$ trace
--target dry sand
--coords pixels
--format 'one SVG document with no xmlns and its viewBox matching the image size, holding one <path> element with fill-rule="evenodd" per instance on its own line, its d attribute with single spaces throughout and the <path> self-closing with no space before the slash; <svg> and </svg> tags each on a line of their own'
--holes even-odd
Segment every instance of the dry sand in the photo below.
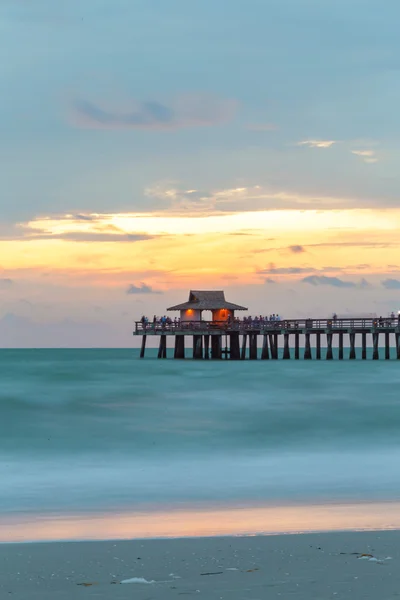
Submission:
<svg viewBox="0 0 400 600">
<path fill-rule="evenodd" d="M 302 600 L 344 599 L 349 600 L 387 600 L 400 597 L 400 532 L 395 531 L 379 532 L 345 532 L 259 537 L 241 537 L 153 540 L 16 544 L 0 544 L 0 599 L 31 600 L 71 600 L 83 598 L 145 600 L 161 599 L 166 600 L 190 596 L 212 600 L 266 600 L 278 598 L 294 598 Z M 139 579 L 130 583 L 119 583 L 133 578 Z"/>
</svg>

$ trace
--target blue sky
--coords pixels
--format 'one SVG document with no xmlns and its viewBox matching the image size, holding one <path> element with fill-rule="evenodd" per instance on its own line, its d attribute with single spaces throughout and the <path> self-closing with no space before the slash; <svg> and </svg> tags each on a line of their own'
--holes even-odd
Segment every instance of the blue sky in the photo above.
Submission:
<svg viewBox="0 0 400 600">
<path fill-rule="evenodd" d="M 0 43 L 3 59 L 0 74 L 0 158 L 3 165 L 0 234 L 6 240 L 22 238 L 18 224 L 59 218 L 66 214 L 121 214 L 128 213 L 175 214 L 256 211 L 306 208 L 329 209 L 398 208 L 400 131 L 400 38 L 398 31 L 400 8 L 398 1 L 346 0 L 260 0 L 190 3 L 182 1 L 88 0 L 59 3 L 49 0 L 0 0 Z M 27 255 L 27 264 L 3 265 L 5 277 L 37 285 L 37 267 L 31 269 Z M 252 189 L 258 186 L 264 193 L 225 194 L 223 202 L 214 201 L 223 190 Z M 156 288 L 157 283 L 139 272 L 133 286 L 142 280 Z M 57 284 L 69 288 L 72 272 L 63 281 L 57 272 Z M 77 316 L 72 300 L 63 317 Z M 387 264 L 396 263 L 396 250 L 391 249 Z M 75 298 L 91 293 L 74 287 Z M 15 253 L 15 246 L 3 246 L 3 253 Z M 387 268 L 377 269 L 378 261 L 372 270 L 371 277 Z M 132 245 L 132 264 L 138 246 Z M 103 292 L 106 299 L 111 284 Z"/>
</svg>

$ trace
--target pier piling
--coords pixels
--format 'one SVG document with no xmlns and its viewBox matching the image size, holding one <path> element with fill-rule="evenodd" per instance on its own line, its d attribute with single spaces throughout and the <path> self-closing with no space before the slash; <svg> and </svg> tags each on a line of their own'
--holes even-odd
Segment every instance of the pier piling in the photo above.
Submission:
<svg viewBox="0 0 400 600">
<path fill-rule="evenodd" d="M 343 360 L 344 356 L 344 349 L 343 338 L 344 340 L 343 332 L 339 332 L 339 341 L 338 356 L 339 360 Z"/>
<path fill-rule="evenodd" d="M 194 359 L 198 360 L 203 358 L 203 350 L 202 335 L 193 335 L 193 359 Z"/>
<path fill-rule="evenodd" d="M 247 338 L 247 334 L 244 334 L 242 340 L 241 356 L 241 360 L 245 360 L 246 358 L 246 354 Z"/>
<path fill-rule="evenodd" d="M 295 334 L 295 359 L 298 360 L 300 359 L 300 335 L 297 331 Z"/>
<path fill-rule="evenodd" d="M 319 360 L 321 359 L 321 333 L 319 332 L 317 332 L 316 337 L 316 359 Z"/>
<path fill-rule="evenodd" d="M 158 358 L 161 359 L 167 358 L 167 352 L 166 335 L 164 334 L 160 336 L 160 339 L 158 353 Z"/>
<path fill-rule="evenodd" d="M 268 336 L 269 340 L 269 344 L 271 355 L 271 359 L 275 359 L 274 350 L 274 339 L 272 334 L 269 334 Z"/>
<path fill-rule="evenodd" d="M 225 336 L 225 347 L 221 352 L 224 356 L 225 360 L 227 360 L 230 353 L 230 349 L 228 349 L 228 337 L 226 333 Z"/>
<path fill-rule="evenodd" d="M 240 360 L 240 350 L 239 333 L 233 332 L 231 332 L 229 338 L 230 336 L 230 359 L 233 360 Z"/>
<path fill-rule="evenodd" d="M 145 355 L 146 341 L 147 336 L 145 335 L 142 336 L 141 349 L 140 354 L 140 358 L 144 358 Z"/>
<path fill-rule="evenodd" d="M 290 355 L 289 338 L 289 333 L 285 333 L 284 336 L 284 344 L 283 359 L 290 359 Z"/>
<path fill-rule="evenodd" d="M 268 339 L 268 335 L 266 334 L 264 334 L 263 339 L 263 344 L 261 358 L 263 360 L 269 360 L 269 356 Z"/>
<path fill-rule="evenodd" d="M 333 359 L 332 344 L 332 333 L 330 332 L 331 333 L 327 333 L 327 343 L 326 360 L 331 360 Z"/>
<path fill-rule="evenodd" d="M 278 347 L 279 349 L 278 340 L 278 334 L 276 333 L 274 333 L 274 359 L 277 360 L 278 358 Z"/>
<path fill-rule="evenodd" d="M 211 338 L 211 359 L 214 360 L 218 360 L 222 359 L 222 336 L 220 335 L 212 335 Z"/>
<path fill-rule="evenodd" d="M 258 354 L 257 345 L 257 337 L 258 337 L 256 333 L 252 333 L 249 337 L 249 356 L 250 360 L 257 360 L 257 352 Z"/>
<path fill-rule="evenodd" d="M 356 359 L 355 342 L 355 334 L 354 332 L 350 332 L 349 334 L 350 346 L 350 350 L 349 359 L 352 360 Z"/>
<path fill-rule="evenodd" d="M 389 332 L 385 332 L 385 359 L 388 360 L 390 359 L 390 336 Z"/>
<path fill-rule="evenodd" d="M 374 333 L 373 331 L 373 360 L 379 360 L 379 332 L 375 331 Z"/>
<path fill-rule="evenodd" d="M 271 334 L 269 336 L 269 340 L 271 352 L 271 359 L 276 360 L 278 357 L 277 348 L 275 344 L 275 336 Z"/>
<path fill-rule="evenodd" d="M 304 360 L 310 360 L 312 359 L 311 348 L 310 337 L 310 333 L 308 332 L 306 332 L 305 337 L 305 343 Z"/>
<path fill-rule="evenodd" d="M 362 360 L 366 360 L 367 356 L 367 336 L 366 332 L 362 332 Z"/>
<path fill-rule="evenodd" d="M 209 358 L 209 347 L 210 335 L 204 335 L 204 359 L 208 360 Z"/>
<path fill-rule="evenodd" d="M 185 336 L 183 335 L 176 335 L 175 337 L 175 341 L 174 358 L 177 359 L 184 359 L 185 357 Z"/>
</svg>

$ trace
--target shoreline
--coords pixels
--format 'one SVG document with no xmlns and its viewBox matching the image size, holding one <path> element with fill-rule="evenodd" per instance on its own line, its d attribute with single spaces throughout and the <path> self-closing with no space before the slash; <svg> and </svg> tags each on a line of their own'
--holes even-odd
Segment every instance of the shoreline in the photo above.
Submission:
<svg viewBox="0 0 400 600">
<path fill-rule="evenodd" d="M 81 542 L 139 540 L 166 540 L 206 538 L 211 539 L 226 537 L 278 536 L 340 532 L 400 531 L 400 501 L 364 502 L 282 505 L 196 506 L 132 512 L 108 512 L 60 514 L 15 513 L 0 517 L 0 544 Z"/>
<path fill-rule="evenodd" d="M 0 544 L 0 563 L 3 567 L 0 582 L 0 599 L 12 596 L 16 600 L 34 599 L 96 597 L 104 600 L 134 597 L 139 600 L 178 598 L 182 595 L 194 595 L 212 600 L 216 599 L 245 600 L 276 599 L 293 595 L 300 600 L 315 598 L 350 598 L 364 600 L 396 597 L 400 584 L 398 564 L 400 557 L 400 531 L 310 533 L 246 537 L 240 536 L 184 538 L 179 539 L 34 543 Z"/>
<path fill-rule="evenodd" d="M 400 532 L 400 527 L 395 527 L 391 528 L 377 528 L 363 529 L 349 528 L 349 529 L 297 531 L 272 533 L 259 533 L 237 534 L 184 536 L 154 537 L 121 538 L 75 539 L 54 539 L 38 540 L 16 541 L 0 541 L 0 547 L 15 546 L 34 546 L 60 544 L 66 545 L 77 544 L 81 544 L 126 543 L 182 541 L 205 540 L 226 540 L 264 538 L 287 537 L 306 536 L 339 534 L 355 534 L 362 533 L 366 534 L 393 533 Z"/>
</svg>

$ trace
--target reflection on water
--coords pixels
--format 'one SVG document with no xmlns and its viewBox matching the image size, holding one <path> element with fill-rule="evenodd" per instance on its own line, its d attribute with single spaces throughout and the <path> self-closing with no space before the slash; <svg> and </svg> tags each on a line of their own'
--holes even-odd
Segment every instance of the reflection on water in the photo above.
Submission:
<svg viewBox="0 0 400 600">
<path fill-rule="evenodd" d="M 375 530 L 400 529 L 400 503 L 342 504 L 291 506 L 240 507 L 225 509 L 205 509 L 199 510 L 189 509 L 160 512 L 83 515 L 55 516 L 35 515 L 30 521 L 29 516 L 0 519 L 0 542 L 122 539 L 246 535 L 290 533 L 342 530 Z"/>
</svg>

